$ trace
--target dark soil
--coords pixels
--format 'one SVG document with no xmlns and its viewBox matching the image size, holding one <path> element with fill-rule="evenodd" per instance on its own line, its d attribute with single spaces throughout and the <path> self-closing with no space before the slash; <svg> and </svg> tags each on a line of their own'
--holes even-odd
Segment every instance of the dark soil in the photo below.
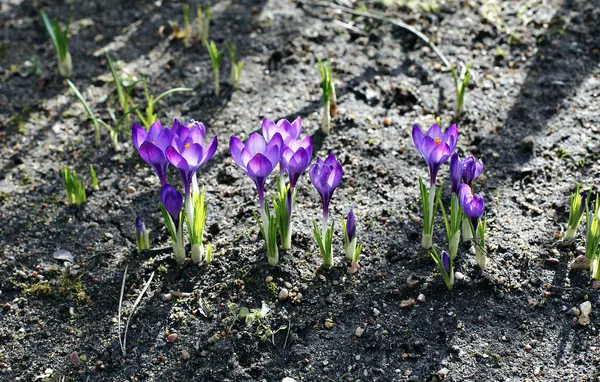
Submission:
<svg viewBox="0 0 600 382">
<path fill-rule="evenodd" d="M 600 177 L 600 5 L 595 1 L 532 0 L 511 2 L 449 1 L 432 11 L 405 7 L 386 11 L 429 35 L 452 62 L 472 62 L 473 79 L 468 91 L 467 112 L 461 120 L 453 121 L 454 91 L 451 75 L 430 48 L 408 31 L 383 23 L 293 1 L 232 0 L 214 3 L 211 36 L 222 48 L 225 41 L 234 41 L 245 64 L 240 91 L 228 87 L 228 63 L 222 70 L 222 95 L 214 98 L 209 57 L 201 45 L 185 49 L 180 41 L 168 41 L 168 19 L 182 23 L 182 2 L 74 1 L 70 46 L 74 67 L 73 80 L 103 119 L 116 100 L 103 53 L 105 48 L 135 76 L 147 75 L 154 95 L 173 87 L 191 86 L 194 93 L 170 95 L 156 106 L 160 121 L 169 125 L 174 118 L 202 120 L 221 143 L 216 155 L 199 173 L 200 182 L 206 184 L 209 209 L 206 237 L 217 254 L 211 265 L 178 267 L 168 249 L 169 239 L 157 207 L 160 189 L 155 175 L 132 148 L 126 133 L 122 133 L 123 151 L 114 153 L 104 130 L 102 148 L 93 146 L 93 127 L 57 73 L 55 54 L 41 23 L 39 8 L 65 21 L 70 7 L 60 2 L 11 0 L 1 3 L 2 48 L 0 94 L 0 322 L 0 380 L 111 381 L 280 381 L 287 376 L 299 381 L 426 381 L 439 378 L 455 381 L 594 381 L 600 377 L 599 315 L 593 311 L 591 324 L 582 328 L 567 311 L 587 300 L 600 310 L 600 294 L 585 271 L 569 272 L 568 263 L 583 251 L 583 227 L 573 246 L 561 247 L 559 239 L 567 221 L 569 197 L 576 183 L 598 188 Z M 303 117 L 305 134 L 311 134 L 319 158 L 332 151 L 342 160 L 345 178 L 333 198 L 331 215 L 336 221 L 336 268 L 323 271 L 310 226 L 320 213 L 320 201 L 306 174 L 300 179 L 292 250 L 282 254 L 280 267 L 268 267 L 262 241 L 252 215 L 257 207 L 255 187 L 228 156 L 229 135 L 245 136 L 259 129 L 263 116 L 273 119 Z M 459 123 L 459 153 L 483 157 L 486 168 L 476 187 L 486 196 L 490 269 L 480 272 L 468 247 L 461 248 L 457 269 L 465 276 L 447 291 L 427 253 L 420 248 L 418 177 L 427 175 L 425 164 L 413 146 L 410 134 L 413 122 L 428 128 L 439 115 L 444 126 Z M 319 133 L 320 92 L 316 58 L 332 57 L 339 104 L 331 135 Z M 78 209 L 66 205 L 59 169 L 66 164 L 88 177 L 88 165 L 95 165 L 101 190 L 88 192 L 88 202 Z M 342 256 L 340 221 L 352 206 L 356 211 L 364 254 L 358 274 L 347 275 Z M 270 307 L 269 324 L 273 330 L 285 327 L 264 343 L 255 333 L 256 328 L 232 320 L 229 303 L 259 309 L 263 301 Z M 121 284 L 126 263 L 125 318 L 152 271 L 156 274 L 129 327 L 126 357 L 121 354 L 116 323 Z M 134 219 L 141 214 L 151 232 L 153 252 L 137 254 L 134 242 Z M 287 282 L 304 296 L 300 303 L 278 300 L 277 295 Z M 60 248 L 75 256 L 71 277 L 53 254 Z M 423 294 L 426 300 L 408 309 L 400 308 L 400 302 Z M 24 63 L 39 58 L 41 75 L 28 74 Z M 446 246 L 441 221 L 435 230 L 435 244 Z M 168 291 L 193 292 L 191 296 L 163 298 Z M 142 87 L 135 88 L 134 99 L 143 101 Z M 414 288 L 407 285 L 409 276 L 420 281 Z M 275 288 L 264 281 L 268 275 L 274 278 Z M 268 196 L 274 196 L 274 183 L 270 180 Z M 178 175 L 171 171 L 173 184 L 179 184 Z M 446 165 L 440 178 L 448 180 Z M 174 343 L 166 338 L 176 332 Z"/>
</svg>

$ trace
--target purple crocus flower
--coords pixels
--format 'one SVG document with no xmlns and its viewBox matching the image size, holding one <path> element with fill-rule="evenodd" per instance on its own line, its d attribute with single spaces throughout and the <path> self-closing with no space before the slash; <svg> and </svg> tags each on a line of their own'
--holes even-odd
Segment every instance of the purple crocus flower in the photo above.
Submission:
<svg viewBox="0 0 600 382">
<path fill-rule="evenodd" d="M 346 232 L 348 239 L 348 241 L 352 241 L 354 239 L 355 235 L 356 225 L 355 220 L 355 216 L 353 210 L 352 208 L 347 215 L 346 224 Z"/>
<path fill-rule="evenodd" d="M 132 128 L 132 139 L 134 147 L 137 149 L 140 155 L 156 172 L 160 180 L 162 185 L 166 185 L 166 175 L 169 162 L 166 157 L 165 150 L 170 145 L 173 135 L 171 130 L 162 126 L 157 120 L 151 126 L 148 131 L 135 123 Z"/>
<path fill-rule="evenodd" d="M 450 257 L 448 253 L 444 249 L 442 252 L 441 258 L 443 267 L 446 272 L 446 273 L 450 273 Z"/>
<path fill-rule="evenodd" d="M 136 219 L 136 223 L 135 223 L 137 238 L 139 239 L 142 234 L 146 232 L 146 230 L 144 222 L 141 216 L 137 216 Z"/>
<path fill-rule="evenodd" d="M 175 119 L 173 125 L 171 129 L 175 135 L 179 135 L 183 142 L 187 138 L 187 134 L 194 130 L 198 130 L 201 135 L 203 140 L 206 133 L 206 128 L 202 122 L 195 121 L 193 119 L 187 122 L 182 124 L 179 120 Z"/>
<path fill-rule="evenodd" d="M 285 148 L 280 159 L 281 166 L 288 174 L 291 188 L 294 189 L 299 178 L 309 165 L 312 157 L 312 142 L 310 137 L 306 137 L 301 141 L 291 137 L 285 143 Z"/>
<path fill-rule="evenodd" d="M 341 182 L 343 171 L 341 164 L 335 157 L 332 152 L 324 162 L 319 157 L 316 162 L 311 166 L 309 172 L 310 178 L 313 184 L 319 193 L 320 194 L 323 206 L 323 216 L 325 221 L 327 221 L 329 204 L 331 198 L 334 190 L 338 187 Z"/>
<path fill-rule="evenodd" d="M 588 190 L 586 190 L 581 193 L 581 204 L 579 213 L 579 217 L 581 217 L 586 208 L 587 202 L 587 200 Z"/>
<path fill-rule="evenodd" d="M 434 185 L 438 170 L 442 164 L 446 162 L 456 147 L 458 136 L 458 131 L 456 125 L 450 126 L 443 135 L 441 129 L 437 124 L 432 125 L 424 136 L 420 127 L 416 123 L 413 127 L 412 135 L 415 146 L 425 160 L 429 168 L 430 176 L 430 184 Z"/>
<path fill-rule="evenodd" d="M 290 138 L 298 140 L 302 131 L 302 122 L 299 116 L 291 123 L 284 119 L 280 120 L 276 123 L 271 121 L 265 117 L 262 123 L 262 132 L 265 140 L 268 142 L 272 139 L 275 134 L 279 133 L 284 142 L 285 142 Z"/>
<path fill-rule="evenodd" d="M 470 153 L 462 162 L 462 182 L 470 185 L 480 176 L 483 171 L 484 167 L 482 160 L 478 160 Z"/>
<path fill-rule="evenodd" d="M 462 184 L 459 189 L 459 198 L 461 206 L 465 214 L 469 219 L 473 226 L 473 231 L 476 232 L 478 227 L 478 223 L 484 214 L 485 208 L 483 196 L 480 194 L 473 194 L 472 190 L 470 186 L 466 184 Z"/>
<path fill-rule="evenodd" d="M 166 184 L 162 187 L 160 199 L 162 204 L 166 210 L 173 220 L 175 224 L 176 230 L 179 225 L 179 218 L 183 203 L 183 198 L 180 192 L 168 184 Z"/>
<path fill-rule="evenodd" d="M 181 175 L 185 189 L 186 198 L 189 196 L 190 192 L 192 178 L 197 169 L 208 161 L 214 154 L 216 150 L 218 142 L 217 137 L 214 137 L 208 145 L 204 146 L 204 134 L 201 133 L 200 129 L 196 127 L 181 131 L 181 135 L 174 135 L 171 144 L 165 151 L 168 161 L 178 169 Z"/>
<path fill-rule="evenodd" d="M 257 188 L 261 210 L 264 206 L 264 185 L 267 178 L 280 160 L 283 143 L 282 137 L 279 133 L 275 133 L 267 144 L 264 137 L 257 133 L 252 133 L 245 143 L 233 135 L 230 139 L 230 152 L 234 160 L 255 183 Z"/>
<path fill-rule="evenodd" d="M 461 181 L 463 177 L 463 165 L 458 153 L 454 152 L 451 157 L 450 162 L 450 175 L 452 188 L 452 192 L 458 196 L 459 188 L 462 182 Z"/>
</svg>

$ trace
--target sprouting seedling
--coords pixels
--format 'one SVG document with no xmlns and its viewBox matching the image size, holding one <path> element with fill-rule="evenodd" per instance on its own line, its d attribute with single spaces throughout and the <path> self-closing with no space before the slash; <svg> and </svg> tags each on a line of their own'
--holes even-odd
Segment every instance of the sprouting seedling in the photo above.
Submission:
<svg viewBox="0 0 600 382">
<path fill-rule="evenodd" d="M 57 19 L 54 19 L 51 23 L 43 9 L 40 13 L 46 30 L 55 49 L 57 55 L 59 72 L 62 77 L 70 77 L 72 73 L 72 59 L 68 49 L 68 34 L 71 15 L 69 15 L 64 31 L 62 29 Z"/>
<path fill-rule="evenodd" d="M 587 201 L 587 190 L 580 194 L 580 185 L 578 184 L 575 191 L 572 195 L 570 201 L 570 207 L 568 225 L 564 238 L 565 241 L 571 241 L 575 235 L 579 226 L 584 213 L 586 209 Z"/>
<path fill-rule="evenodd" d="M 468 87 L 470 76 L 470 71 L 469 71 L 471 64 L 467 63 L 463 69 L 460 78 L 458 77 L 455 65 L 451 66 L 451 71 L 454 81 L 456 93 L 455 116 L 457 119 L 463 114 L 464 110 L 464 105 L 466 90 Z"/>
<path fill-rule="evenodd" d="M 193 33 L 192 28 L 190 22 L 190 8 L 189 4 L 185 4 L 183 10 L 184 26 L 183 35 L 184 33 L 183 42 L 185 47 L 188 48 L 191 46 L 192 36 L 193 38 Z"/>
<path fill-rule="evenodd" d="M 214 41 L 205 44 L 209 54 L 211 61 L 213 69 L 214 81 L 214 88 L 215 94 L 218 98 L 220 92 L 219 79 L 219 72 L 222 59 L 223 53 L 218 51 L 218 49 Z"/>
<path fill-rule="evenodd" d="M 65 166 L 61 171 L 61 175 L 64 183 L 67 197 L 69 204 L 79 206 L 86 201 L 85 185 L 83 179 L 78 176 L 75 170 L 71 170 L 69 167 Z"/>
<path fill-rule="evenodd" d="M 114 64 L 110 56 L 106 52 L 106 59 L 116 88 L 118 100 L 125 118 L 124 120 L 126 127 L 131 125 L 130 117 L 129 113 L 131 112 L 129 103 L 130 93 L 133 88 L 133 84 L 127 89 L 124 87 L 120 77 Z"/>
<path fill-rule="evenodd" d="M 94 127 L 95 131 L 95 142 L 96 146 L 100 146 L 100 128 L 98 120 L 89 105 L 85 99 L 74 84 L 68 79 L 66 81 L 71 90 L 75 96 L 84 107 L 88 116 L 92 123 Z"/>
<path fill-rule="evenodd" d="M 109 132 L 112 144 L 115 151 L 119 151 L 118 134 L 124 119 L 128 114 L 130 112 L 138 109 L 134 108 L 130 110 L 120 118 L 116 119 L 115 115 L 109 109 L 109 112 L 114 123 L 114 128 L 99 118 L 97 118 L 88 103 L 73 83 L 67 79 L 67 83 L 75 96 L 84 107 L 89 118 L 92 122 L 95 129 L 95 142 L 98 147 L 100 144 L 100 125 L 105 126 Z"/>
<path fill-rule="evenodd" d="M 236 45 L 232 43 L 231 44 L 225 43 L 230 57 L 231 63 L 231 81 L 233 89 L 239 89 L 239 85 L 241 74 L 244 65 L 243 61 L 236 62 Z"/>
<path fill-rule="evenodd" d="M 92 164 L 90 164 L 89 171 L 90 169 L 91 185 L 92 189 L 97 190 L 95 191 L 99 190 L 99 186 L 97 176 L 94 168 Z"/>
<path fill-rule="evenodd" d="M 600 215 L 599 217 L 600 202 L 599 195 L 596 195 L 594 210 L 592 212 L 588 205 L 590 203 L 586 203 L 586 256 L 590 263 L 590 268 L 592 272 L 592 276 L 597 280 L 600 280 Z"/>
<path fill-rule="evenodd" d="M 247 327 L 249 328 L 256 325 L 256 329 L 255 333 L 263 342 L 270 338 L 272 343 L 274 344 L 274 335 L 278 332 L 287 328 L 286 326 L 282 326 L 274 331 L 270 326 L 268 318 L 270 314 L 270 309 L 266 303 L 262 302 L 261 309 L 249 309 L 246 307 L 241 307 L 237 313 L 234 312 L 237 310 L 238 305 L 234 304 L 229 307 L 230 311 L 232 311 L 234 315 L 232 327 L 236 321 L 243 319 Z"/>
<path fill-rule="evenodd" d="M 194 90 L 191 88 L 182 88 L 184 87 L 173 88 L 166 91 L 155 97 L 149 93 L 145 76 L 143 76 L 142 79 L 146 101 L 147 102 L 145 116 L 136 108 L 136 112 L 138 116 L 146 128 L 149 129 L 152 124 L 157 121 L 157 115 L 154 111 L 154 108 L 157 102 L 163 98 L 171 94 L 179 92 L 190 92 Z M 133 101 L 129 100 L 133 105 Z"/>
<path fill-rule="evenodd" d="M 202 12 L 202 8 L 199 6 L 197 9 L 197 21 L 198 35 L 198 39 L 200 43 L 205 44 L 208 42 L 211 13 L 211 8 L 210 4 L 206 7 L 204 12 Z"/>
<path fill-rule="evenodd" d="M 335 117 L 337 109 L 336 102 L 336 94 L 334 85 L 330 60 L 327 60 L 326 66 L 318 57 L 318 68 L 321 75 L 321 80 L 322 98 L 323 106 L 322 113 L 321 128 L 324 133 L 328 134 L 331 128 L 331 117 Z"/>
</svg>

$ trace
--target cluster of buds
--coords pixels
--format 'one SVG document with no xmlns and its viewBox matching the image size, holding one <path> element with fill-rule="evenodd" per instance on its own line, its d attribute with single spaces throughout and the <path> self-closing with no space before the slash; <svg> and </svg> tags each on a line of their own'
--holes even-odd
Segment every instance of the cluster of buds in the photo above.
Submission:
<svg viewBox="0 0 600 382">
<path fill-rule="evenodd" d="M 470 155 L 461 160 L 458 153 L 454 152 L 458 138 L 458 131 L 456 125 L 451 126 L 443 135 L 441 129 L 436 123 L 424 135 L 419 126 L 414 125 L 412 135 L 414 144 L 427 163 L 429 169 L 430 181 L 429 190 L 420 178 L 420 190 L 424 217 L 422 245 L 424 249 L 432 248 L 433 225 L 437 206 L 441 207 L 448 239 L 450 254 L 443 250 L 441 254 L 434 249 L 431 255 L 438 266 L 447 286 L 451 288 L 454 281 L 454 271 L 453 262 L 457 255 L 462 230 L 463 241 L 474 239 L 477 263 L 481 269 L 486 269 L 487 261 L 485 253 L 485 222 L 483 218 L 485 210 L 483 195 L 474 193 L 474 181 L 483 173 L 483 162 Z M 446 162 L 450 157 L 450 175 L 452 190 L 450 216 L 447 215 L 441 200 L 441 188 L 436 192 L 436 178 L 441 165 Z"/>
<path fill-rule="evenodd" d="M 197 182 L 196 171 L 214 155 L 218 142 L 215 136 L 209 143 L 205 143 L 206 128 L 202 123 L 191 120 L 184 124 L 176 120 L 170 129 L 162 126 L 159 122 L 154 122 L 148 131 L 138 125 L 133 125 L 132 132 L 133 145 L 138 151 L 140 155 L 155 171 L 161 183 L 161 208 L 165 222 L 173 242 L 173 250 L 176 261 L 181 264 L 186 260 L 183 221 L 187 224 L 192 253 L 191 258 L 194 263 L 210 262 L 212 251 L 209 244 L 205 250 L 201 240 L 206 219 L 207 207 L 204 198 L 204 187 L 200 190 Z M 184 195 L 167 183 L 167 173 L 169 165 L 173 165 L 180 173 L 184 189 Z"/>
</svg>

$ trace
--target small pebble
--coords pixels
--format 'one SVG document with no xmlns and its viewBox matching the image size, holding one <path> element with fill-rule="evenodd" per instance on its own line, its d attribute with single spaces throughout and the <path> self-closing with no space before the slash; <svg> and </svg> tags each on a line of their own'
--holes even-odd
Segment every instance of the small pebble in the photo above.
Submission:
<svg viewBox="0 0 600 382">
<path fill-rule="evenodd" d="M 176 341 L 178 337 L 177 333 L 172 333 L 167 336 L 167 341 L 171 343 L 175 342 Z"/>
<path fill-rule="evenodd" d="M 354 334 L 355 334 L 355 336 L 359 338 L 364 334 L 365 330 L 365 329 L 361 327 L 357 327 Z"/>
<path fill-rule="evenodd" d="M 565 313 L 568 315 L 576 317 L 580 315 L 580 310 L 578 308 L 574 307 L 572 307 Z"/>
<path fill-rule="evenodd" d="M 465 278 L 464 274 L 463 274 L 460 272 L 455 272 L 455 279 L 458 280 L 464 280 Z"/>
<path fill-rule="evenodd" d="M 373 308 L 373 315 L 377 317 L 378 316 L 379 316 L 381 312 L 376 308 Z"/>
<path fill-rule="evenodd" d="M 208 357 L 209 354 L 208 351 L 204 350 L 200 352 L 200 356 L 205 358 Z"/>
<path fill-rule="evenodd" d="M 162 295 L 162 299 L 164 302 L 168 302 L 168 301 L 172 300 L 172 295 L 169 293 L 167 293 Z"/>
<path fill-rule="evenodd" d="M 271 276 L 267 276 L 265 279 L 265 283 L 269 283 L 273 282 L 273 277 Z"/>
<path fill-rule="evenodd" d="M 284 301 L 288 299 L 289 295 L 289 293 L 287 289 L 286 288 L 282 288 L 280 292 L 278 297 L 280 301 Z"/>
<path fill-rule="evenodd" d="M 526 351 L 530 351 L 532 350 L 532 346 L 528 344 L 526 344 L 524 348 Z"/>
<path fill-rule="evenodd" d="M 285 286 L 287 289 L 292 289 L 292 287 L 293 287 L 291 283 L 287 282 L 286 281 Z"/>
<path fill-rule="evenodd" d="M 415 303 L 415 300 L 411 298 L 411 299 L 406 300 L 402 300 L 400 303 L 400 307 L 403 308 L 408 308 L 412 307 Z"/>
<path fill-rule="evenodd" d="M 81 363 L 80 357 L 79 357 L 77 352 L 72 352 L 71 354 L 70 352 L 69 358 L 70 362 L 75 366 L 79 366 Z"/>
<path fill-rule="evenodd" d="M 444 378 L 448 375 L 449 371 L 447 368 L 442 368 L 442 369 L 438 371 L 438 375 L 442 378 Z"/>
<path fill-rule="evenodd" d="M 409 275 L 406 281 L 407 286 L 411 288 L 414 288 L 418 286 L 420 281 L 419 279 L 412 275 Z"/>
<path fill-rule="evenodd" d="M 181 358 L 184 360 L 188 360 L 190 357 L 190 353 L 185 349 L 183 349 L 181 353 Z"/>
<path fill-rule="evenodd" d="M 392 125 L 392 121 L 389 117 L 385 117 L 383 120 L 383 125 L 386 127 L 388 127 Z"/>
<path fill-rule="evenodd" d="M 417 296 L 417 301 L 421 303 L 424 303 L 426 300 L 426 298 L 424 294 L 419 294 L 418 298 Z"/>
<path fill-rule="evenodd" d="M 330 329 L 334 327 L 335 326 L 334 322 L 330 319 L 326 319 L 325 324 L 324 324 L 327 329 Z"/>
</svg>

